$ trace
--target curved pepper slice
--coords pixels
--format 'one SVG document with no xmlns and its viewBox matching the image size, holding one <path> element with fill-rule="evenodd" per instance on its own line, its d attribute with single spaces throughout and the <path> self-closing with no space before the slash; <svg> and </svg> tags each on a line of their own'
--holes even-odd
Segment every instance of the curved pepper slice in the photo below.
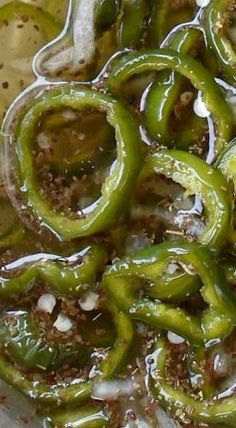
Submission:
<svg viewBox="0 0 236 428">
<path fill-rule="evenodd" d="M 179 241 L 170 241 L 132 254 L 111 266 L 105 273 L 103 277 L 103 285 L 113 299 L 122 310 L 126 310 L 132 318 L 142 321 L 160 328 L 168 329 L 185 338 L 192 344 L 203 343 L 223 337 L 231 331 L 236 322 L 235 305 L 235 297 L 228 287 L 223 273 L 216 263 L 208 249 L 197 244 L 190 244 Z M 162 299 L 158 295 L 158 287 L 156 287 L 156 299 L 153 299 L 152 288 L 156 284 L 156 280 L 163 275 L 168 266 L 171 262 L 179 262 L 198 273 L 203 284 L 200 290 L 203 299 L 210 306 L 200 315 L 194 316 L 177 306 L 162 303 Z M 168 283 L 166 292 L 168 295 Z"/>
<path fill-rule="evenodd" d="M 86 247 L 79 252 L 67 258 L 59 256 L 41 253 L 25 257 L 2 267 L 0 270 L 0 297 L 8 301 L 13 296 L 18 296 L 23 295 L 34 286 L 37 279 L 40 279 L 44 281 L 57 292 L 69 296 L 77 296 L 91 284 L 96 282 L 99 272 L 101 272 L 106 262 L 107 255 L 104 247 L 95 245 Z M 21 268 L 22 272 L 14 276 L 15 268 Z"/>
<path fill-rule="evenodd" d="M 69 410 L 60 411 L 53 413 L 50 417 L 49 426 L 53 428 L 53 427 L 64 428 L 70 427 L 71 428 L 104 428 L 109 426 L 109 415 L 106 414 L 105 411 L 95 407 L 82 407 L 84 408 L 68 411 Z"/>
<path fill-rule="evenodd" d="M 15 140 L 19 169 L 20 180 L 24 187 L 23 198 L 26 204 L 31 207 L 35 217 L 40 219 L 42 225 L 47 227 L 63 240 L 68 240 L 78 237 L 87 236 L 109 228 L 119 217 L 121 210 L 124 206 L 124 202 L 130 193 L 140 169 L 141 159 L 141 147 L 138 126 L 130 113 L 117 101 L 108 96 L 91 89 L 63 87 L 52 90 L 37 98 L 22 116 L 15 133 Z M 83 218 L 71 219 L 65 215 L 54 212 L 49 203 L 41 195 L 34 168 L 32 150 L 32 136 L 36 129 L 38 122 L 46 112 L 61 107 L 68 107 L 80 110 L 91 108 L 106 111 L 109 124 L 115 128 L 117 145 L 117 158 L 115 166 L 109 176 L 105 180 L 102 186 L 101 195 L 94 210 Z"/>
<path fill-rule="evenodd" d="M 120 11 L 121 5 L 121 0 L 101 0 L 97 3 L 96 8 L 96 26 L 97 26 L 103 30 L 110 27 L 116 20 L 117 16 Z"/>
<path fill-rule="evenodd" d="M 56 369 L 66 364 L 71 363 L 81 366 L 85 363 L 89 353 L 89 349 L 84 346 L 77 347 L 58 345 L 52 343 L 48 344 L 43 337 L 40 336 L 40 332 L 37 328 L 32 318 L 28 312 L 24 311 L 8 311 L 1 317 L 0 332 L 0 342 L 12 357 L 12 359 L 22 366 L 28 369 L 40 370 L 44 370 L 48 371 Z"/>
<path fill-rule="evenodd" d="M 155 397 L 157 397 L 159 403 L 170 411 L 174 415 L 179 412 L 192 420 L 208 424 L 219 424 L 220 427 L 224 426 L 235 427 L 236 415 L 236 400 L 235 395 L 223 399 L 216 395 L 207 400 L 202 400 L 197 397 L 185 392 L 179 388 L 174 387 L 166 382 L 166 368 L 168 367 L 169 351 L 166 339 L 157 340 L 156 349 L 147 361 L 153 361 L 148 365 L 149 383 L 150 387 Z"/>
<path fill-rule="evenodd" d="M 205 31 L 208 42 L 210 47 L 214 52 L 218 60 L 220 68 L 223 70 L 223 75 L 226 80 L 231 84 L 235 86 L 236 82 L 236 75 L 235 71 L 236 59 L 236 52 L 234 48 L 232 43 L 227 35 L 227 32 L 225 28 L 228 24 L 228 14 L 232 5 L 232 1 L 228 0 L 211 0 L 208 7 L 206 8 L 204 17 Z"/>
<path fill-rule="evenodd" d="M 158 140 L 165 144 L 169 145 L 175 140 L 176 134 L 171 129 L 170 123 L 171 119 L 171 115 L 181 93 L 183 86 L 183 77 L 174 71 L 170 72 L 165 70 L 159 73 L 157 77 L 152 84 L 145 101 L 144 118 L 146 128 L 151 138 Z M 183 30 L 176 33 L 171 42 L 169 47 L 179 52 L 186 54 L 192 49 L 201 37 L 201 32 L 196 29 L 190 28 L 187 30 Z"/>
<path fill-rule="evenodd" d="M 42 379 L 37 382 L 26 374 L 22 372 L 1 353 L 0 358 L 0 377 L 23 393 L 29 398 L 34 400 L 38 403 L 50 406 L 67 405 L 77 405 L 90 398 L 92 386 L 97 380 L 106 379 L 110 378 L 121 369 L 127 357 L 129 351 L 132 344 L 134 335 L 132 323 L 128 316 L 118 310 L 114 304 L 109 304 L 109 310 L 112 314 L 114 323 L 116 330 L 116 338 L 113 347 L 110 351 L 106 359 L 101 362 L 98 369 L 99 375 L 92 380 L 88 378 L 82 381 L 75 378 L 73 382 L 69 381 L 58 382 L 57 384 L 50 384 L 46 381 Z M 44 355 L 47 361 L 49 356 L 48 351 Z M 40 357 L 35 353 L 35 359 Z"/>
<path fill-rule="evenodd" d="M 169 2 L 165 0 L 158 0 L 153 2 L 150 20 L 149 30 L 150 32 L 150 43 L 151 47 L 155 48 L 160 47 L 165 38 L 171 30 L 179 24 L 193 20 L 194 8 L 186 2 L 180 3 L 182 2 L 177 3 Z"/>
<path fill-rule="evenodd" d="M 196 156 L 183 151 L 171 150 L 163 150 L 150 155 L 146 159 L 145 165 L 139 177 L 139 181 L 145 180 L 150 175 L 154 173 L 161 174 L 171 179 L 182 186 L 187 189 L 188 194 L 201 196 L 207 216 L 207 221 L 204 230 L 199 236 L 199 240 L 203 245 L 207 245 L 214 250 L 218 250 L 225 241 L 225 237 L 230 228 L 231 214 L 231 204 L 230 191 L 228 187 L 227 182 L 221 172 L 215 168 L 207 164 L 202 160 Z"/>
<path fill-rule="evenodd" d="M 234 189 L 234 193 L 236 190 L 236 139 L 233 139 L 226 149 L 224 150 L 218 158 L 216 162 L 216 165 L 218 168 L 223 174 L 227 179 L 228 181 L 233 183 Z M 233 245 L 233 247 L 235 246 L 236 238 L 236 232 L 233 224 L 232 224 L 229 232 L 227 238 Z"/>
<path fill-rule="evenodd" d="M 203 96 L 207 109 L 216 117 L 217 135 L 215 145 L 215 149 L 216 153 L 220 153 L 230 139 L 232 134 L 233 118 L 232 112 L 229 106 L 225 100 L 218 86 L 215 82 L 211 74 L 196 60 L 188 56 L 169 49 L 162 49 L 158 50 L 153 50 L 142 52 L 135 52 L 129 53 L 118 61 L 112 69 L 107 81 L 107 85 L 112 94 L 119 95 L 123 84 L 134 75 L 149 71 L 158 71 L 168 69 L 174 70 L 189 79 L 195 88 L 203 92 Z"/>
<path fill-rule="evenodd" d="M 0 233 L 0 250 L 2 251 L 22 241 L 25 234 L 25 230 L 23 226 L 20 222 L 13 210 L 11 203 L 5 194 L 3 197 L 0 197 L 1 214 L 2 222 L 1 220 L 2 225 L 2 229 Z"/>
<path fill-rule="evenodd" d="M 146 8 L 146 0 L 131 0 L 133 1 L 126 0 L 122 0 L 122 7 L 120 23 L 118 30 L 118 44 L 120 48 L 136 47 L 137 49 L 141 44 L 142 39 L 142 35 L 144 28 L 144 24 Z"/>
<path fill-rule="evenodd" d="M 216 162 L 216 165 L 226 177 L 227 179 L 232 181 L 234 185 L 235 190 L 236 188 L 236 139 L 233 139 L 231 142 L 218 158 Z"/>
</svg>

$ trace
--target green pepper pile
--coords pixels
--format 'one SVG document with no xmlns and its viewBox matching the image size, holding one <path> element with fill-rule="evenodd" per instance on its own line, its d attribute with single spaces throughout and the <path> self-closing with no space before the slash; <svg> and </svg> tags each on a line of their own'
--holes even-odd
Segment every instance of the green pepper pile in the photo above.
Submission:
<svg viewBox="0 0 236 428">
<path fill-rule="evenodd" d="M 142 357 L 145 368 L 145 394 L 153 405 L 160 406 L 183 427 L 236 427 L 236 404 L 235 385 L 225 386 L 234 363 L 235 348 L 229 345 L 235 337 L 236 319 L 236 240 L 235 217 L 236 173 L 236 118 L 235 114 L 236 84 L 236 49 L 234 0 L 195 1 L 191 0 L 97 0 L 95 10 L 95 31 L 96 53 L 92 63 L 84 65 L 83 75 L 88 77 L 81 83 L 77 74 L 69 84 L 60 72 L 57 85 L 50 85 L 22 107 L 10 129 L 10 138 L 4 138 L 3 151 L 4 184 L 9 197 L 3 192 L 0 200 L 2 209 L 6 211 L 0 236 L 2 263 L 0 270 L 0 294 L 2 309 L 0 320 L 0 376 L 36 403 L 39 414 L 47 417 L 47 427 L 128 427 L 117 403 L 117 409 L 106 400 L 102 405 L 93 394 L 98 384 L 128 377 L 139 353 L 140 325 L 154 337 L 151 347 L 147 344 Z M 51 142 L 55 145 L 62 135 L 69 135 L 69 127 L 78 140 L 78 151 L 68 156 L 69 137 L 63 142 L 66 155 L 54 154 Z M 55 332 L 55 319 L 60 311 L 72 318 L 72 335 L 49 334 L 48 328 Z M 220 347 L 226 349 L 232 363 L 227 372 L 219 375 L 212 357 Z M 57 301 L 44 322 L 37 301 L 42 293 L 53 293 Z M 53 184 L 60 182 L 61 199 L 77 184 L 77 194 L 70 199 L 75 206 L 56 205 Z M 89 293 L 98 296 L 97 306 L 91 309 L 93 318 L 81 313 L 78 303 Z M 7 17 L 11 10 L 32 16 L 31 6 L 16 1 L 1 10 Z M 88 138 L 75 127 L 84 120 L 93 135 Z M 97 317 L 104 333 L 100 337 L 93 322 Z M 37 14 L 38 20 L 51 20 L 41 9 Z M 181 374 L 175 366 L 175 359 L 180 360 Z M 92 356 L 99 354 L 92 371 Z M 77 339 L 77 328 L 82 330 L 82 338 Z M 100 181 L 96 183 L 95 174 L 100 172 Z M 81 208 L 83 198 L 90 202 Z M 42 148 L 37 147 L 37 141 L 43 142 Z M 74 307 L 70 313 L 68 301 Z"/>
</svg>

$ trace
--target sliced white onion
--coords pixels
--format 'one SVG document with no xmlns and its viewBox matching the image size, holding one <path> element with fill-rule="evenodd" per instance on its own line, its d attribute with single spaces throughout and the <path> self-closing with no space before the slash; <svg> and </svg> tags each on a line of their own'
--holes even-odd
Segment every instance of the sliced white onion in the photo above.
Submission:
<svg viewBox="0 0 236 428">
<path fill-rule="evenodd" d="M 199 92 L 198 96 L 194 102 L 193 109 L 196 115 L 200 117 L 205 118 L 209 117 L 211 113 L 210 112 L 207 108 L 202 98 L 202 94 Z"/>
<path fill-rule="evenodd" d="M 112 381 L 103 381 L 95 383 L 92 390 L 92 398 L 98 400 L 115 400 L 120 397 L 125 396 L 130 396 L 134 392 L 134 388 L 133 384 L 131 380 L 127 380 L 121 381 L 116 380 Z"/>
<path fill-rule="evenodd" d="M 82 298 L 79 300 L 79 304 L 82 310 L 87 311 L 91 311 L 95 309 L 96 309 L 99 297 L 98 294 L 92 291 L 88 291 L 88 292 L 84 294 Z"/>
<path fill-rule="evenodd" d="M 126 249 L 127 253 L 130 253 L 140 249 L 143 249 L 151 245 L 152 243 L 151 239 L 148 237 L 147 233 L 140 231 L 142 232 L 133 233 L 128 236 L 126 243 Z"/>
<path fill-rule="evenodd" d="M 73 39 L 74 43 L 73 60 L 73 70 L 77 71 L 86 64 L 90 62 L 95 52 L 95 7 L 98 0 L 80 0 L 77 10 L 73 28 Z"/>
<path fill-rule="evenodd" d="M 232 360 L 232 358 L 230 352 L 222 345 L 220 345 L 215 347 L 212 351 L 210 355 L 210 366 L 214 374 L 214 377 L 220 379 L 229 377 Z"/>
<path fill-rule="evenodd" d="M 178 345 L 184 343 L 185 341 L 186 340 L 182 337 L 174 333 L 175 332 L 168 331 L 167 336 L 168 339 L 170 343 L 175 344 L 173 345 Z"/>
<path fill-rule="evenodd" d="M 208 6 L 211 0 L 195 0 L 197 5 L 198 6 L 203 8 Z"/>
<path fill-rule="evenodd" d="M 56 299 L 54 295 L 49 293 L 44 293 L 46 294 L 41 295 L 39 299 L 38 300 L 37 305 L 38 309 L 42 311 L 50 314 L 52 313 L 54 308 L 56 305 Z"/>
<path fill-rule="evenodd" d="M 43 67 L 47 72 L 51 73 L 55 73 L 62 69 L 67 65 L 71 63 L 72 63 L 73 57 L 73 47 L 69 47 L 71 48 L 66 48 L 59 52 L 55 52 L 49 59 L 44 62 Z"/>
<path fill-rule="evenodd" d="M 73 324 L 72 320 L 63 314 L 59 314 L 56 320 L 53 325 L 59 332 L 67 332 L 72 329 L 73 325 Z"/>
<path fill-rule="evenodd" d="M 43 63 L 43 68 L 50 73 L 57 73 L 65 67 L 71 67 L 71 72 L 76 73 L 86 65 L 91 62 L 95 52 L 95 7 L 98 0 L 80 0 L 77 7 L 73 12 L 73 46 L 62 48 L 59 52 L 59 47 L 55 46 L 53 51 L 53 47 L 49 58 Z"/>
<path fill-rule="evenodd" d="M 156 410 L 156 414 L 157 420 L 159 424 L 159 428 L 180 428 L 180 425 L 168 416 L 166 412 L 163 409 L 159 408 Z"/>
<path fill-rule="evenodd" d="M 141 419 L 140 420 L 139 418 L 134 421 L 130 421 L 123 427 L 126 428 L 153 428 L 153 425 L 151 425 L 145 421 Z"/>
</svg>

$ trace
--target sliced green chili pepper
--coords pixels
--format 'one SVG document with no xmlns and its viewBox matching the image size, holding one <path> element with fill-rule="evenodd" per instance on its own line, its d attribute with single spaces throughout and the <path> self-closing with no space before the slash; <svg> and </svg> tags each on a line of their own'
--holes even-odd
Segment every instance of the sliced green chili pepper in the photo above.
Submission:
<svg viewBox="0 0 236 428">
<path fill-rule="evenodd" d="M 218 158 L 216 162 L 216 165 L 223 174 L 224 174 L 228 181 L 232 181 L 234 187 L 234 191 L 236 191 L 236 139 L 233 139 L 231 143 L 229 145 L 222 153 Z M 234 228 L 234 225 L 232 224 L 229 232 L 227 238 L 233 245 L 234 246 L 236 242 L 236 232 Z"/>
<path fill-rule="evenodd" d="M 25 230 L 23 226 L 20 222 L 16 215 L 10 202 L 5 193 L 3 197 L 0 196 L 1 216 L 0 244 L 0 250 L 4 250 L 20 242 L 23 238 L 25 234 Z"/>
<path fill-rule="evenodd" d="M 210 377 L 206 370 L 206 349 L 202 346 L 190 346 L 187 355 L 187 362 L 190 382 L 192 387 L 196 392 L 196 389 L 201 391 L 204 399 L 208 399 L 212 397 L 215 389 L 210 381 Z"/>
<path fill-rule="evenodd" d="M 100 0 L 97 5 L 96 8 L 96 26 L 97 26 L 103 30 L 110 27 L 111 25 L 115 23 L 119 12 L 120 12 L 121 4 L 121 0 Z"/>
<path fill-rule="evenodd" d="M 235 71 L 236 63 L 236 53 L 232 43 L 226 33 L 225 28 L 228 24 L 228 14 L 232 5 L 232 1 L 226 0 L 211 0 L 208 7 L 206 8 L 204 21 L 205 25 L 205 30 L 208 42 L 210 47 L 215 53 L 219 63 L 220 68 L 222 69 L 224 78 L 231 84 L 235 86 L 236 80 L 236 75 Z"/>
<path fill-rule="evenodd" d="M 111 311 L 116 329 L 116 339 L 113 346 L 107 358 L 100 363 L 98 372 L 101 373 L 94 380 L 87 379 L 82 381 L 75 378 L 73 382 L 69 381 L 59 382 L 56 384 L 50 384 L 46 381 L 42 379 L 38 381 L 32 380 L 17 368 L 2 354 L 0 356 L 0 377 L 30 398 L 36 401 L 40 404 L 44 404 L 49 406 L 54 405 L 77 405 L 90 398 L 92 385 L 98 378 L 106 379 L 115 375 L 122 367 L 132 344 L 134 335 L 132 321 L 123 313 L 118 311 L 115 305 L 109 304 L 109 310 Z M 49 355 L 46 350 L 44 354 L 47 364 Z M 40 358 L 36 351 L 34 361 Z"/>
<path fill-rule="evenodd" d="M 185 4 L 183 8 L 180 2 L 179 6 L 181 7 L 177 7 L 173 2 L 165 0 L 157 0 L 153 2 L 151 14 L 150 25 L 149 32 L 150 30 L 150 43 L 151 47 L 156 48 L 160 47 L 165 38 L 170 30 L 177 25 L 184 22 L 192 20 L 194 9 Z"/>
<path fill-rule="evenodd" d="M 8 230 L 6 230 L 0 234 L 0 250 L 4 250 L 11 247 L 16 244 L 22 241 L 24 237 L 25 233 L 25 230 L 23 226 L 19 221 L 18 219 L 14 219 L 16 220 L 14 224 L 9 226 L 9 224 L 7 229 Z M 0 200 L 1 209 L 4 209 L 5 202 L 8 206 L 9 201 L 4 200 Z"/>
<path fill-rule="evenodd" d="M 141 182 L 154 173 L 160 174 L 166 176 L 187 189 L 188 194 L 193 195 L 200 195 L 204 204 L 207 217 L 207 222 L 203 232 L 199 235 L 199 240 L 203 245 L 207 245 L 214 250 L 218 250 L 225 241 L 225 236 L 228 232 L 230 228 L 231 216 L 231 200 L 227 182 L 221 172 L 206 163 L 195 155 L 183 151 L 167 150 L 163 150 L 148 156 L 143 169 L 140 175 L 139 181 Z"/>
<path fill-rule="evenodd" d="M 122 0 L 122 9 L 120 22 L 118 30 L 118 46 L 121 48 L 135 47 L 139 48 L 142 42 L 142 37 L 144 29 L 144 24 L 146 8 L 146 0 Z"/>
<path fill-rule="evenodd" d="M 106 428 L 109 424 L 109 418 L 105 411 L 95 407 L 83 407 L 82 409 L 78 409 L 70 411 L 66 410 L 54 413 L 51 415 L 49 425 L 47 425 L 51 427 L 64 428 Z"/>
<path fill-rule="evenodd" d="M 58 293 L 74 296 L 77 296 L 90 285 L 96 282 L 99 272 L 101 272 L 106 262 L 106 250 L 101 246 L 94 245 L 85 248 L 81 251 L 67 258 L 48 254 L 37 254 L 33 256 L 23 257 L 23 258 L 4 266 L 0 270 L 0 296 L 7 300 L 14 296 L 23 295 L 34 286 L 37 279 L 43 280 Z M 20 268 L 24 270 L 15 276 L 13 274 L 16 268 Z"/>
<path fill-rule="evenodd" d="M 220 399 L 215 395 L 211 400 L 203 400 L 203 401 L 196 396 L 194 397 L 190 394 L 183 391 L 167 383 L 166 378 L 166 368 L 168 367 L 169 353 L 168 347 L 165 339 L 161 339 L 157 341 L 156 351 L 146 361 L 150 361 L 148 369 L 149 377 L 149 383 L 154 395 L 158 398 L 158 402 L 174 414 L 179 412 L 192 420 L 203 423 L 218 424 L 225 426 L 235 427 L 236 417 L 236 399 L 234 395 L 228 398 Z"/>
<path fill-rule="evenodd" d="M 174 242 L 165 242 L 165 243 L 139 251 L 126 257 L 109 268 L 105 273 L 103 279 L 103 285 L 120 308 L 127 311 L 132 318 L 143 321 L 160 328 L 168 329 L 185 338 L 192 344 L 198 344 L 225 337 L 231 330 L 236 321 L 235 308 L 235 297 L 227 285 L 223 272 L 217 265 L 208 249 L 193 243 Z M 202 316 L 194 316 L 179 307 L 162 303 L 163 293 L 163 286 L 161 290 L 161 298 L 158 292 L 157 279 L 162 277 L 171 262 L 180 263 L 198 273 L 203 284 L 200 290 L 202 297 L 210 307 L 202 312 Z M 167 283 L 166 288 L 166 295 L 170 295 Z M 152 287 L 155 287 L 155 300 Z M 189 294 L 192 291 L 190 287 Z"/>
<path fill-rule="evenodd" d="M 76 347 L 51 344 L 47 343 L 40 335 L 40 333 L 29 313 L 25 311 L 11 311 L 6 313 L 5 313 L 1 319 L 0 336 L 0 342 L 4 348 L 4 351 L 8 351 L 12 357 L 12 359 L 22 366 L 28 369 L 41 370 L 48 371 L 60 368 L 64 364 L 71 364 L 81 367 L 87 360 L 89 353 L 89 349 L 81 345 Z"/>
<path fill-rule="evenodd" d="M 236 188 L 236 139 L 233 139 L 231 142 L 218 158 L 216 162 L 216 165 L 226 177 L 227 179 L 232 181 L 234 185 L 235 190 Z"/>
<path fill-rule="evenodd" d="M 66 88 L 54 89 L 36 99 L 22 117 L 15 134 L 20 178 L 25 190 L 22 195 L 27 205 L 31 207 L 35 216 L 40 219 L 42 225 L 47 227 L 62 239 L 67 240 L 92 234 L 107 229 L 119 218 L 124 202 L 131 191 L 140 168 L 141 158 L 141 147 L 138 126 L 129 112 L 120 103 L 106 95 L 90 89 L 64 87 Z M 32 137 L 43 114 L 49 110 L 56 109 L 60 107 L 68 107 L 80 110 L 90 108 L 106 110 L 108 122 L 115 128 L 117 144 L 117 161 L 109 177 L 106 178 L 101 190 L 101 195 L 94 210 L 83 218 L 79 218 L 74 220 L 62 214 L 54 212 L 51 206 L 41 195 L 34 168 L 32 150 Z"/>
<path fill-rule="evenodd" d="M 215 149 L 216 153 L 221 152 L 231 138 L 232 133 L 233 119 L 232 112 L 228 104 L 225 100 L 218 86 L 215 82 L 211 74 L 196 60 L 188 56 L 169 49 L 156 50 L 146 51 L 142 53 L 136 52 L 129 53 L 118 61 L 112 69 L 107 81 L 108 87 L 113 94 L 118 95 L 121 93 L 121 88 L 124 83 L 133 76 L 148 71 L 158 71 L 168 69 L 173 69 L 190 80 L 194 87 L 203 92 L 203 96 L 206 106 L 216 119 L 217 125 L 217 136 L 215 144 Z"/>
<path fill-rule="evenodd" d="M 152 139 L 160 140 L 162 144 L 169 144 L 174 142 L 176 137 L 176 132 L 171 131 L 171 123 L 173 111 L 175 105 L 179 99 L 182 90 L 183 93 L 184 82 L 183 77 L 174 71 L 170 72 L 165 70 L 158 74 L 149 91 L 145 102 L 144 117 L 145 126 Z M 199 40 L 201 37 L 201 33 L 198 29 L 180 30 L 173 38 L 170 44 L 170 47 L 178 52 L 187 54 Z"/>
</svg>

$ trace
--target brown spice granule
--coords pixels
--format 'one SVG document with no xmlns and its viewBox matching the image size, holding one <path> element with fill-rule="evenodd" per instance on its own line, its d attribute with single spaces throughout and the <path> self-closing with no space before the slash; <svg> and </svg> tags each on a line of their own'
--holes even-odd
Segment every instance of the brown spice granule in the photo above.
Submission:
<svg viewBox="0 0 236 428">
<path fill-rule="evenodd" d="M 26 23 L 27 21 L 28 23 L 29 17 L 26 15 L 25 15 L 21 16 L 21 18 L 22 22 Z"/>
<path fill-rule="evenodd" d="M 2 86 L 4 89 L 8 89 L 9 85 L 10 84 L 6 81 L 5 80 L 2 84 Z"/>
</svg>

